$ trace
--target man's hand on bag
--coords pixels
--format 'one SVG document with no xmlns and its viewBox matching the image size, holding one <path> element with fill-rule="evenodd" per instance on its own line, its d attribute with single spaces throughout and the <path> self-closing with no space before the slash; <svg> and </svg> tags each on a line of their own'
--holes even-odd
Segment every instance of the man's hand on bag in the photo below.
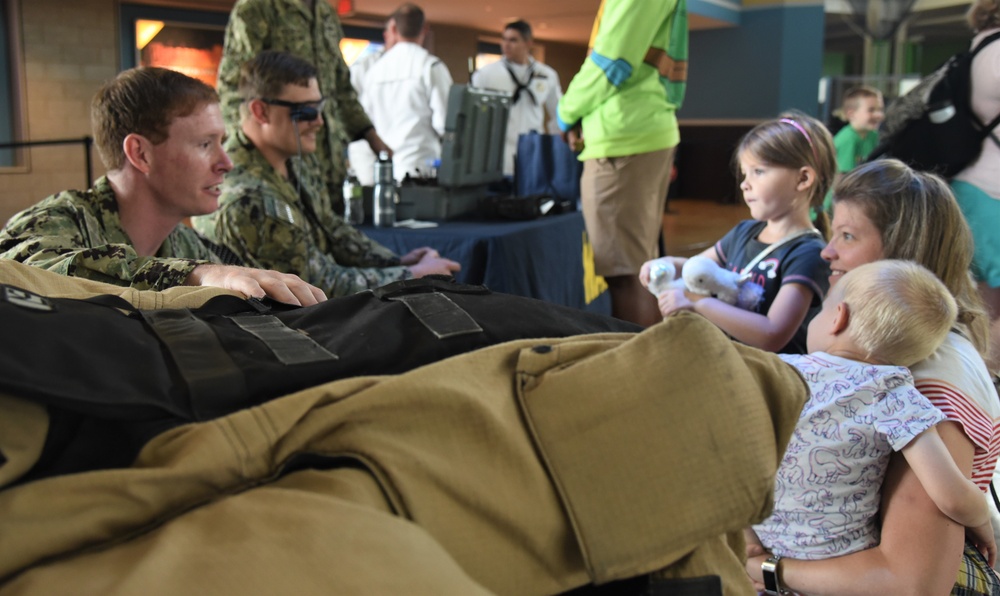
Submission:
<svg viewBox="0 0 1000 596">
<path fill-rule="evenodd" d="M 578 153 L 582 151 L 585 146 L 581 128 L 578 124 L 568 131 L 562 133 L 562 137 L 572 150 Z"/>
<path fill-rule="evenodd" d="M 440 257 L 439 253 L 435 249 L 428 247 L 422 247 L 411 250 L 409 253 L 400 257 L 400 264 L 406 266 L 415 265 L 428 254 L 434 257 Z"/>
<path fill-rule="evenodd" d="M 432 274 L 453 276 L 457 272 L 461 270 L 461 266 L 458 262 L 439 256 L 436 250 L 431 250 L 422 254 L 418 262 L 409 266 L 411 272 L 415 278 L 420 278 Z"/>
<path fill-rule="evenodd" d="M 276 271 L 226 265 L 204 264 L 196 266 L 185 281 L 185 285 L 217 287 L 242 293 L 248 297 L 262 298 L 267 296 L 279 302 L 301 306 L 310 306 L 328 299 L 322 290 L 304 281 L 296 275 L 281 273 Z"/>
</svg>

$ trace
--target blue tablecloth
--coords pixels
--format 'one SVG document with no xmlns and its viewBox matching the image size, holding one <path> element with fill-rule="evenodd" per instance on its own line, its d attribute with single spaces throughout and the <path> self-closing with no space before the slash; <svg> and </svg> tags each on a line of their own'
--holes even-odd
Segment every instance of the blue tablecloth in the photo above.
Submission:
<svg viewBox="0 0 1000 596">
<path fill-rule="evenodd" d="M 365 234 L 401 255 L 421 246 L 431 246 L 444 256 L 462 263 L 462 271 L 455 275 L 459 282 L 484 285 L 493 291 L 535 298 L 604 314 L 610 314 L 610 300 L 604 280 L 594 274 L 592 252 L 581 213 L 576 212 L 549 216 L 527 221 L 441 221 L 437 227 L 420 229 L 359 227 Z"/>
</svg>

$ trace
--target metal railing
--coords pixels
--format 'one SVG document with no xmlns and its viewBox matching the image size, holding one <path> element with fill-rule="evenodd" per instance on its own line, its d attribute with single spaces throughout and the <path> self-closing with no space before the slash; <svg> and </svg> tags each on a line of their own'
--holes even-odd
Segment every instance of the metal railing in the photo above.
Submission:
<svg viewBox="0 0 1000 596">
<path fill-rule="evenodd" d="M 5 149 L 18 149 L 32 147 L 75 144 L 82 144 L 84 148 L 86 173 L 87 178 L 83 188 L 87 188 L 91 186 L 93 178 L 91 150 L 94 139 L 90 136 L 85 136 L 81 138 L 28 141 L 23 141 L 7 143 L 0 143 L 0 150 Z"/>
</svg>

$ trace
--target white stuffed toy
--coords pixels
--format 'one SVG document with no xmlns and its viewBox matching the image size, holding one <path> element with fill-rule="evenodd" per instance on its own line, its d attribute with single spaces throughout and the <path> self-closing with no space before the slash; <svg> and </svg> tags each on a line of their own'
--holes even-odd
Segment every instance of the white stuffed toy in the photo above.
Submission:
<svg viewBox="0 0 1000 596">
<path fill-rule="evenodd" d="M 693 293 L 714 297 L 722 301 L 746 310 L 754 310 L 763 296 L 763 287 L 743 277 L 739 273 L 726 270 L 710 258 L 699 255 L 689 258 L 683 266 L 681 278 L 675 279 L 676 271 L 672 262 L 666 257 L 654 260 L 650 266 L 650 278 L 649 289 L 655 296 L 668 289 L 673 288 L 685 289 Z"/>
<path fill-rule="evenodd" d="M 676 269 L 669 257 L 663 257 L 651 261 L 650 265 L 648 289 L 654 296 L 658 296 L 662 293 L 670 289 L 685 289 L 686 287 L 683 279 L 679 278 L 676 274 Z"/>
</svg>

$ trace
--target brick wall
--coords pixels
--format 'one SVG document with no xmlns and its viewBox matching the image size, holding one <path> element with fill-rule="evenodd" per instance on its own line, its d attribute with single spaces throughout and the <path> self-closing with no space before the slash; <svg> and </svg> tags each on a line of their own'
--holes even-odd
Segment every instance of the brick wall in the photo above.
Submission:
<svg viewBox="0 0 1000 596">
<path fill-rule="evenodd" d="M 118 69 L 117 7 L 115 0 L 47 0 L 43 2 L 21 0 L 21 36 L 23 55 L 26 138 L 32 140 L 79 138 L 90 134 L 89 101 L 101 84 L 115 75 Z M 36 147 L 28 152 L 27 169 L 0 170 L 0 221 L 5 221 L 16 212 L 57 191 L 83 187 L 86 181 L 85 156 L 82 145 Z M 94 175 L 99 176 L 105 171 L 97 155 L 93 152 Z"/>
</svg>

